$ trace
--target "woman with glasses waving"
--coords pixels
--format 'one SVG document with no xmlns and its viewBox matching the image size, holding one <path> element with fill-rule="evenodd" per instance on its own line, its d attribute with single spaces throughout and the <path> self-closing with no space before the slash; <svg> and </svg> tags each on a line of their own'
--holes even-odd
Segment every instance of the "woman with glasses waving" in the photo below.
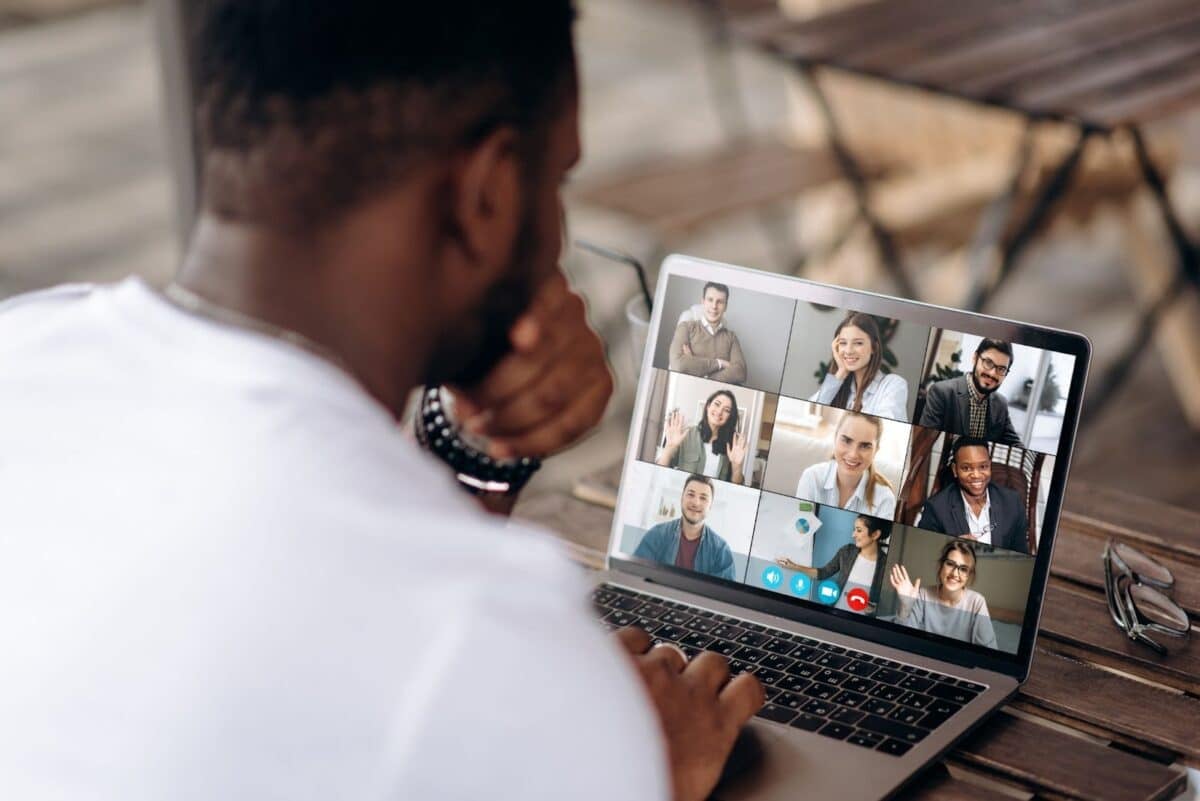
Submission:
<svg viewBox="0 0 1200 801">
<path fill-rule="evenodd" d="M 896 564 L 891 568 L 890 582 L 900 598 L 896 622 L 931 633 L 973 643 L 995 649 L 998 645 L 985 598 L 979 593 L 969 588 L 976 576 L 976 553 L 974 545 L 967 541 L 955 539 L 948 542 L 942 549 L 938 561 L 938 584 L 921 588 L 921 578 L 911 581 L 904 565 Z"/>
</svg>

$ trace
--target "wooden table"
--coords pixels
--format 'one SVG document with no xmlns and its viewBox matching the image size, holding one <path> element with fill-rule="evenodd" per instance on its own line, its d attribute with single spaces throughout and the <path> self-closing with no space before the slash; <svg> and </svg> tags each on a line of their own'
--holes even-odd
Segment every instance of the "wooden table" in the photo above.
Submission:
<svg viewBox="0 0 1200 801">
<path fill-rule="evenodd" d="M 713 18 L 715 8 L 729 38 L 776 57 L 798 70 L 824 118 L 830 146 L 854 186 L 861 214 L 871 229 L 883 262 L 902 288 L 911 286 L 890 233 L 871 210 L 862 172 L 839 130 L 832 104 L 814 75 L 817 69 L 831 68 L 1017 113 L 1026 119 L 1026 137 L 1013 175 L 980 228 L 1002 238 L 997 267 L 981 274 L 966 306 L 981 311 L 1015 269 L 1019 255 L 1051 216 L 1068 189 L 1090 141 L 1119 134 L 1129 136 L 1142 182 L 1152 193 L 1177 255 L 1175 278 L 1157 298 L 1145 306 L 1139 326 L 1109 370 L 1092 385 L 1086 412 L 1089 418 L 1113 395 L 1149 342 L 1159 322 L 1188 283 L 1200 288 L 1200 251 L 1189 238 L 1171 206 L 1164 180 L 1149 154 L 1142 133 L 1145 125 L 1200 103 L 1200 5 L 1193 0 L 881 0 L 853 5 L 805 19 L 790 19 L 775 2 L 764 0 L 693 0 Z M 1032 131 L 1043 121 L 1069 124 L 1077 130 L 1076 143 L 1042 182 L 1022 219 L 1008 223 L 1028 163 Z"/>
<path fill-rule="evenodd" d="M 1019 694 L 939 764 L 931 767 L 903 797 L 928 801 L 966 800 L 987 801 L 1016 797 L 1085 799 L 1089 801 L 1146 801 L 1175 798 L 1187 787 L 1184 766 L 1200 769 L 1200 648 L 1194 636 L 1187 646 L 1165 659 L 1131 642 L 1111 622 L 1104 597 L 1100 554 L 1110 536 L 1135 545 L 1170 565 L 1176 577 L 1175 599 L 1195 618 L 1200 615 L 1200 515 L 1121 493 L 1073 483 L 1058 533 L 1037 649 L 1030 678 Z M 612 509 L 560 494 L 550 494 L 521 501 L 515 516 L 547 526 L 568 541 L 577 559 L 596 568 L 602 564 L 612 519 Z M 614 467 L 591 482 L 600 487 L 613 483 Z"/>
</svg>

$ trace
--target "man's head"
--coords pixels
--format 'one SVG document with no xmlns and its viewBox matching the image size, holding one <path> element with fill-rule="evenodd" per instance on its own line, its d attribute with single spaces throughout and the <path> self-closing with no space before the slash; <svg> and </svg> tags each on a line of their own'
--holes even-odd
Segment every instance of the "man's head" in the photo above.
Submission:
<svg viewBox="0 0 1200 801">
<path fill-rule="evenodd" d="M 998 389 L 1010 370 L 1013 360 L 1013 350 L 1008 342 L 984 338 L 976 349 L 973 359 L 972 380 L 977 391 L 986 396 Z"/>
<path fill-rule="evenodd" d="M 703 523 L 706 518 L 714 496 L 714 485 L 712 479 L 706 476 L 698 474 L 692 474 L 687 477 L 684 484 L 681 501 L 681 514 L 684 521 L 688 524 L 694 526 Z"/>
<path fill-rule="evenodd" d="M 704 285 L 702 292 L 703 312 L 706 320 L 712 327 L 720 323 L 727 309 L 730 291 L 727 285 L 714 282 L 709 282 Z"/>
<path fill-rule="evenodd" d="M 952 454 L 951 470 L 962 492 L 973 498 L 985 498 L 991 475 L 991 459 L 988 443 L 984 440 L 961 436 L 954 444 Z"/>
<path fill-rule="evenodd" d="M 435 327 L 427 332 L 427 379 L 472 383 L 509 349 L 508 330 L 539 284 L 555 269 L 562 239 L 558 183 L 579 154 L 570 0 L 544 0 L 515 6 L 480 1 L 449 4 L 405 4 L 350 0 L 335 4 L 303 0 L 205 0 L 196 6 L 197 100 L 205 214 L 224 222 L 285 237 L 349 274 L 322 277 L 325 285 L 340 292 L 339 280 L 357 283 L 362 311 L 382 330 L 417 311 Z M 420 304 L 397 289 L 419 287 Z"/>
</svg>

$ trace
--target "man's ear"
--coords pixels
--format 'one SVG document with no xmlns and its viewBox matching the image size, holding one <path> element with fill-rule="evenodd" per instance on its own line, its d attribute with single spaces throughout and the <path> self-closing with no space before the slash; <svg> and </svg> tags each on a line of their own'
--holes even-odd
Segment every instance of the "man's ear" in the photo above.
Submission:
<svg viewBox="0 0 1200 801">
<path fill-rule="evenodd" d="M 521 171 L 516 147 L 518 134 L 510 127 L 502 127 L 489 134 L 485 139 L 462 155 L 454 170 L 453 179 L 454 192 L 451 212 L 465 261 L 463 268 L 469 270 L 482 270 L 486 279 L 491 280 L 496 272 L 507 265 L 518 233 L 522 216 Z"/>
</svg>

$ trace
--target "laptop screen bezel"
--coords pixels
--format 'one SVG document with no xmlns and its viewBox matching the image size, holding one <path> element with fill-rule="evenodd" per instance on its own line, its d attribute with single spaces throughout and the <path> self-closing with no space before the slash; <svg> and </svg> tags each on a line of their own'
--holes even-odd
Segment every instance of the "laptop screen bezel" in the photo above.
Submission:
<svg viewBox="0 0 1200 801">
<path fill-rule="evenodd" d="M 607 556 L 608 569 L 631 574 L 668 586 L 952 664 L 996 671 L 1024 680 L 1029 674 L 1077 429 L 1091 353 L 1091 343 L 1081 334 L 796 278 L 673 253 L 661 265 L 638 385 Z M 1049 488 L 1018 651 L 1014 655 L 917 631 L 893 623 L 871 619 L 786 597 L 772 591 L 616 554 L 621 532 L 625 481 L 636 462 L 640 435 L 638 424 L 645 412 L 665 294 L 671 276 L 725 283 L 737 288 L 786 296 L 801 302 L 866 312 L 931 327 L 975 334 L 1075 356 L 1075 362 Z"/>
</svg>

